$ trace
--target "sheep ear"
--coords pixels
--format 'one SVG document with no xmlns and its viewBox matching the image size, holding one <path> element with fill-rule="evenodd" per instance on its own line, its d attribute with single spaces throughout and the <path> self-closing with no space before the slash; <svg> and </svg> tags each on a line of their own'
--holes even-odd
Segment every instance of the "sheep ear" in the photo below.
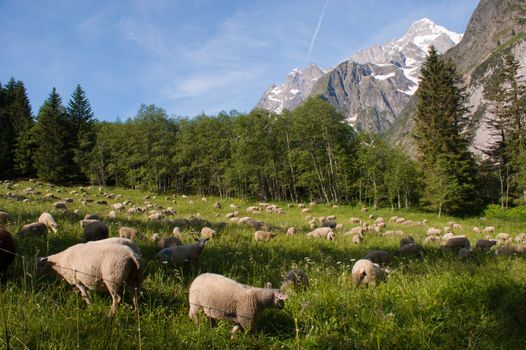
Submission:
<svg viewBox="0 0 526 350">
<path fill-rule="evenodd" d="M 272 289 L 272 283 L 271 282 L 267 282 L 265 286 L 265 288 L 270 289 Z"/>
<path fill-rule="evenodd" d="M 201 240 L 198 238 L 194 238 L 195 241 L 199 242 Z"/>
<path fill-rule="evenodd" d="M 285 294 L 281 292 L 275 292 L 275 296 L 279 299 L 285 301 L 283 300 L 287 300 L 288 296 Z"/>
</svg>

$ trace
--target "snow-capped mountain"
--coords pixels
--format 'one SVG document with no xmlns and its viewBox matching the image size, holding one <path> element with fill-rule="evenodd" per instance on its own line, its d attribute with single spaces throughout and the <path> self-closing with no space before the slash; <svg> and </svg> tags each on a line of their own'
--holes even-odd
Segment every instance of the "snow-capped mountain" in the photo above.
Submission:
<svg viewBox="0 0 526 350">
<path fill-rule="evenodd" d="M 361 64 L 370 63 L 382 66 L 391 64 L 402 69 L 405 76 L 415 84 L 408 93 L 413 94 L 416 90 L 418 82 L 418 76 L 421 65 L 425 59 L 429 46 L 433 45 L 437 50 L 441 54 L 460 42 L 462 35 L 448 30 L 445 28 L 436 24 L 429 19 L 423 18 L 413 23 L 407 32 L 401 39 L 394 40 L 382 45 L 378 45 L 368 49 L 362 50 L 351 56 L 351 60 Z"/>
<path fill-rule="evenodd" d="M 308 97 L 314 84 L 327 71 L 325 71 L 314 64 L 312 64 L 302 71 L 296 68 L 289 73 L 285 82 L 279 86 L 273 85 L 266 91 L 256 107 L 280 113 L 285 109 L 293 109 Z"/>
<path fill-rule="evenodd" d="M 418 87 L 418 75 L 428 49 L 432 44 L 441 54 L 461 41 L 462 35 L 450 31 L 425 18 L 413 23 L 405 35 L 401 38 L 357 52 L 347 60 L 340 63 L 326 74 L 314 65 L 309 66 L 302 74 L 298 69 L 290 73 L 285 83 L 279 86 L 273 86 L 265 92 L 257 107 L 280 113 L 284 108 L 293 109 L 311 94 L 320 95 L 346 116 L 349 122 L 358 129 L 383 133 L 396 119 Z M 305 90 L 301 88 L 295 81 L 303 81 Z M 309 76 L 305 78 L 305 72 L 309 72 Z"/>
</svg>

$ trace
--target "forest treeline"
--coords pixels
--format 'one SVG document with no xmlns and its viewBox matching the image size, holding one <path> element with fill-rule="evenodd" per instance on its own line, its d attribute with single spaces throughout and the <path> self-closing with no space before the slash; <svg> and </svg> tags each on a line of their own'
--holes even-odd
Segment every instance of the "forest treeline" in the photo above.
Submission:
<svg viewBox="0 0 526 350">
<path fill-rule="evenodd" d="M 485 159 L 476 159 L 469 149 L 471 142 L 468 108 L 465 103 L 466 97 L 453 65 L 439 57 L 432 47 L 422 71 L 414 133 L 419 156 L 414 160 L 401 148 L 389 146 L 380 136 L 356 132 L 332 106 L 320 98 L 311 98 L 294 110 L 276 114 L 268 111 L 256 109 L 247 114 L 223 112 L 215 116 L 200 115 L 194 118 L 171 117 L 164 109 L 154 105 L 141 105 L 136 116 L 123 122 L 100 122 L 94 118 L 88 98 L 79 84 L 65 106 L 55 88 L 34 117 L 23 82 L 12 79 L 0 87 L 0 178 L 35 177 L 57 183 L 86 183 L 182 193 L 293 201 L 315 200 L 328 203 L 359 203 L 373 207 L 388 206 L 403 208 L 417 206 L 458 215 L 477 212 L 487 203 L 500 203 L 504 206 L 523 205 L 526 199 L 525 90 L 515 58 L 509 55 L 493 89 L 491 108 L 497 117 L 491 127 L 498 141 L 487 153 Z"/>
</svg>

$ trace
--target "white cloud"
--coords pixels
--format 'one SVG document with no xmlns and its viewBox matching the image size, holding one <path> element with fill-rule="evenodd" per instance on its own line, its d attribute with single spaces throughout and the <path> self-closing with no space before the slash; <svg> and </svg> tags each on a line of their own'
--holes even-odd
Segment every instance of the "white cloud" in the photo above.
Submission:
<svg viewBox="0 0 526 350">
<path fill-rule="evenodd" d="M 168 98 L 177 99 L 181 99 L 191 97 L 198 97 L 210 93 L 225 92 L 218 90 L 227 89 L 233 89 L 241 87 L 251 81 L 261 76 L 261 70 L 257 69 L 237 70 L 231 70 L 214 73 L 214 72 L 199 74 L 195 74 L 185 79 L 180 80 L 173 85 L 166 88 L 163 92 Z"/>
</svg>

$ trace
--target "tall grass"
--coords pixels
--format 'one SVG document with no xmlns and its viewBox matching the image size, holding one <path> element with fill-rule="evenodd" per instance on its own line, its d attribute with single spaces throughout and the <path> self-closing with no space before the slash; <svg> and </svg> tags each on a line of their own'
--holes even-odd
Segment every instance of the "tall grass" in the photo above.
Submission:
<svg viewBox="0 0 526 350">
<path fill-rule="evenodd" d="M 339 233 L 334 241 L 310 240 L 304 237 L 309 228 L 299 208 L 287 208 L 285 203 L 276 203 L 286 209 L 283 215 L 262 213 L 256 219 L 278 226 L 281 233 L 271 242 L 253 242 L 253 230 L 246 227 L 228 224 L 219 237 L 208 242 L 197 269 L 172 268 L 153 261 L 157 249 L 149 239 L 138 241 L 146 266 L 146 277 L 137 309 L 133 303 L 133 294 L 126 292 L 117 316 L 113 320 L 106 317 L 112 301 L 108 295 L 92 293 L 93 305 L 86 307 L 76 290 L 61 280 L 35 274 L 34 261 L 35 257 L 54 253 L 80 241 L 82 231 L 77 221 L 52 208 L 52 201 L 41 200 L 42 196 L 26 196 L 31 201 L 24 203 L 5 196 L 7 192 L 21 193 L 23 188 L 34 184 L 22 183 L 12 191 L 0 186 L 0 208 L 10 213 L 15 221 L 6 226 L 14 234 L 24 224 L 36 220 L 42 211 L 50 211 L 61 227 L 58 235 L 50 235 L 48 239 L 27 239 L 18 241 L 19 256 L 9 270 L 6 281 L 0 289 L 0 347 L 6 348 L 8 340 L 11 348 L 50 349 L 200 349 L 205 348 L 228 349 L 299 349 L 405 348 L 409 349 L 502 348 L 526 349 L 526 262 L 520 257 L 503 258 L 486 253 L 476 253 L 470 261 L 461 261 L 453 254 L 442 253 L 437 248 L 426 248 L 423 259 L 394 258 L 388 280 L 375 288 L 354 288 L 351 282 L 351 265 L 370 249 L 377 248 L 395 253 L 399 238 L 368 235 L 362 245 L 354 245 L 349 237 Z M 252 332 L 231 338 L 232 324 L 223 320 L 213 329 L 203 317 L 197 326 L 188 318 L 188 287 L 195 276 L 203 272 L 220 273 L 244 283 L 262 287 L 267 281 L 279 286 L 282 274 L 294 267 L 302 267 L 309 275 L 311 287 L 303 292 L 291 292 L 283 310 L 267 310 L 259 316 Z M 253 203 L 209 197 L 207 203 L 196 197 L 184 198 L 151 194 L 149 201 L 177 210 L 176 218 L 199 214 L 214 224 L 223 221 L 231 203 L 239 204 L 242 210 Z M 507 232 L 513 235 L 526 230 L 526 219 L 439 218 L 427 213 L 382 209 L 371 213 L 388 219 L 393 214 L 417 221 L 427 218 L 430 226 L 444 227 L 450 219 L 461 224 L 472 242 L 483 235 L 471 234 L 471 226 L 495 226 L 498 232 Z M 144 214 L 134 215 L 119 213 L 117 219 L 109 220 L 111 234 L 115 236 L 120 225 L 136 227 L 150 238 L 155 232 L 170 235 L 171 225 L 147 222 Z M 312 216 L 333 214 L 349 229 L 348 219 L 353 215 L 366 220 L 369 214 L 345 205 L 335 209 L 323 205 L 312 208 Z M 80 195 L 70 195 L 71 188 L 54 187 L 51 191 L 61 197 L 73 197 L 70 208 L 106 216 L 110 205 L 81 204 Z M 102 189 L 122 196 L 118 199 L 107 200 L 109 204 L 127 199 L 142 207 L 146 193 L 119 189 Z M 388 229 L 401 229 L 417 239 L 424 238 L 426 228 L 388 224 Z M 198 228 L 183 228 L 184 240 L 191 243 Z M 289 226 L 297 226 L 299 233 L 291 238 L 283 234 Z M 88 189 L 90 198 L 102 199 L 97 188 Z M 211 208 L 214 201 L 219 201 L 224 209 Z M 36 188 L 44 193 L 48 187 Z"/>
</svg>

